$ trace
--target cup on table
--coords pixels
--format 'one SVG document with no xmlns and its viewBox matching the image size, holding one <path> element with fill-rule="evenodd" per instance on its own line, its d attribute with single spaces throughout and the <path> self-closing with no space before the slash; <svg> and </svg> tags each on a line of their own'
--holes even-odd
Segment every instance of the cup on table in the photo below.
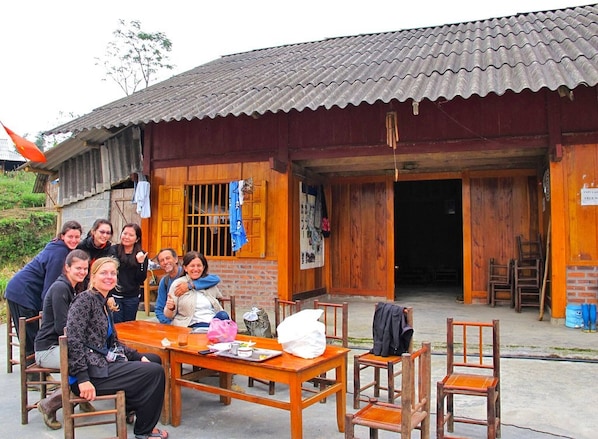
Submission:
<svg viewBox="0 0 598 439">
<path fill-rule="evenodd" d="M 240 343 L 238 342 L 232 342 L 231 345 L 230 350 L 231 354 L 236 355 L 238 354 L 238 349 L 240 345 Z"/>
<path fill-rule="evenodd" d="M 182 347 L 185 346 L 187 346 L 188 342 L 188 334 L 184 333 L 186 334 L 179 334 L 178 337 L 178 345 Z"/>
</svg>

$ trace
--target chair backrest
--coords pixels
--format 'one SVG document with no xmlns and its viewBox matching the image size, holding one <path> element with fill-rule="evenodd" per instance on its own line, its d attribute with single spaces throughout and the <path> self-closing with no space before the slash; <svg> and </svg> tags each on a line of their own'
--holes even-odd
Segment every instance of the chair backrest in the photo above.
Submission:
<svg viewBox="0 0 598 439">
<path fill-rule="evenodd" d="M 507 264 L 501 264 L 497 262 L 494 258 L 489 259 L 489 264 L 488 283 L 496 285 L 507 286 L 511 285 L 512 281 L 512 270 L 513 260 L 509 260 Z"/>
<path fill-rule="evenodd" d="M 451 318 L 447 318 L 447 375 L 449 375 L 467 370 L 475 369 L 487 371 L 495 377 L 500 378 L 500 351 L 499 320 L 494 320 L 491 322 L 473 322 L 455 321 Z"/>
<path fill-rule="evenodd" d="M 426 422 L 429 427 L 431 389 L 431 342 L 423 342 L 421 348 L 416 351 L 402 354 L 402 380 L 401 384 L 402 388 L 401 399 L 402 415 L 401 419 L 402 427 L 402 431 L 410 431 L 413 427 L 421 422 Z M 409 412 L 406 408 L 410 408 Z"/>
<path fill-rule="evenodd" d="M 68 346 L 67 335 L 59 336 L 61 386 L 63 407 L 64 427 L 64 435 L 65 439 L 75 439 L 75 428 L 109 424 L 114 423 L 116 428 L 116 435 L 118 439 L 127 439 L 126 408 L 125 392 L 120 390 L 113 394 L 97 396 L 95 400 L 110 400 L 114 401 L 114 408 L 107 408 L 90 412 L 84 412 L 74 413 L 75 404 L 81 403 L 86 401 L 85 399 L 78 397 L 71 393 L 69 382 L 68 353 Z"/>
<path fill-rule="evenodd" d="M 26 347 L 26 343 L 27 325 L 35 325 L 39 328 L 41 322 L 42 316 L 41 312 L 37 315 L 29 318 L 21 317 L 19 319 L 19 325 L 18 329 L 19 339 L 19 363 L 22 365 L 29 365 L 35 362 L 35 356 L 34 352 L 27 353 Z"/>
<path fill-rule="evenodd" d="M 13 373 L 13 366 L 19 364 L 19 360 L 18 355 L 15 356 L 13 348 L 19 348 L 20 344 L 15 326 L 11 316 L 9 304 L 5 300 L 6 317 L 7 321 L 6 325 L 7 331 L 6 347 L 7 351 L 7 373 Z"/>
<path fill-rule="evenodd" d="M 538 288 L 541 286 L 542 272 L 542 265 L 540 259 L 534 259 L 536 260 L 523 262 L 518 260 L 515 263 L 515 284 L 517 288 Z"/>
<path fill-rule="evenodd" d="M 294 301 L 288 300 L 283 300 L 278 298 L 274 298 L 275 327 L 276 329 L 280 323 L 287 317 L 291 315 L 296 313 L 301 310 L 302 302 L 299 300 Z"/>
<path fill-rule="evenodd" d="M 535 259 L 543 260 L 543 255 L 542 242 L 540 234 L 537 234 L 536 239 L 525 240 L 521 234 L 517 236 L 518 253 L 518 257 L 519 261 L 523 262 L 537 260 Z"/>
<path fill-rule="evenodd" d="M 314 309 L 321 309 L 324 311 L 322 315 L 321 319 L 325 326 L 326 336 L 327 341 L 334 340 L 340 341 L 343 347 L 348 347 L 348 302 L 336 303 L 332 303 L 322 302 L 318 300 L 314 300 Z"/>
<path fill-rule="evenodd" d="M 230 297 L 225 297 L 219 298 L 220 303 L 230 316 L 231 320 L 236 321 L 236 307 L 235 296 L 233 295 L 228 296 Z M 227 307 L 228 305 L 228 309 L 227 311 Z"/>
</svg>

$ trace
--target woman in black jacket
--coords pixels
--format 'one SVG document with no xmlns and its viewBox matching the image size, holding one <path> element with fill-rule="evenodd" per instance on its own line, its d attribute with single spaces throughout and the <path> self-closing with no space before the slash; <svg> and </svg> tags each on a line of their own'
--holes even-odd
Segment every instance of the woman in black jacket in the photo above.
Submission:
<svg viewBox="0 0 598 439">
<path fill-rule="evenodd" d="M 124 225 L 120 236 L 120 244 L 113 245 L 113 252 L 119 260 L 120 265 L 117 289 L 111 294 L 115 301 L 118 308 L 114 316 L 115 323 L 136 320 L 136 316 L 138 309 L 140 298 L 140 289 L 146 278 L 148 265 L 147 254 L 141 247 L 141 242 L 142 234 L 140 226 L 134 223 L 129 223 Z"/>
<path fill-rule="evenodd" d="M 69 307 L 75 296 L 76 290 L 87 276 L 89 265 L 89 255 L 83 250 L 75 249 L 68 254 L 65 261 L 63 272 L 49 288 L 44 300 L 41 324 L 35 340 L 35 359 L 39 366 L 56 369 L 60 369 L 60 356 L 58 338 L 64 334 Z M 56 418 L 56 411 L 62 407 L 62 394 L 61 389 L 57 389 L 38 403 L 38 410 L 42 413 L 45 424 L 51 429 L 59 429 L 62 425 Z M 88 403 L 79 405 L 82 411 L 95 411 L 94 407 Z"/>
<path fill-rule="evenodd" d="M 119 390 L 124 390 L 125 394 L 127 412 L 135 411 L 136 415 L 134 429 L 135 439 L 160 438 L 168 438 L 168 432 L 155 428 L 160 416 L 164 397 L 165 377 L 159 356 L 152 354 L 141 354 L 121 343 L 118 339 L 114 325 L 112 311 L 107 304 L 107 295 L 116 287 L 119 263 L 115 258 L 105 257 L 95 261 L 91 268 L 89 289 L 77 295 L 70 306 L 67 321 L 66 332 L 68 339 L 69 380 L 72 392 L 92 402 L 98 395 L 111 394 Z"/>
</svg>

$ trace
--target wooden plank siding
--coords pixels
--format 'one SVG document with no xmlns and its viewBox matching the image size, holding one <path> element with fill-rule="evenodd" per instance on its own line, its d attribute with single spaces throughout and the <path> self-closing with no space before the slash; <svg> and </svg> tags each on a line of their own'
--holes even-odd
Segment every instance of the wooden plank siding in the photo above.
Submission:
<svg viewBox="0 0 598 439">
<path fill-rule="evenodd" d="M 373 296 L 378 296 L 392 300 L 394 299 L 394 286 L 393 279 L 394 265 L 392 185 L 388 176 L 368 179 L 354 180 L 337 180 L 331 185 L 332 201 L 331 220 L 330 259 L 331 281 L 330 290 L 331 294 L 343 294 Z"/>
<path fill-rule="evenodd" d="M 477 177 L 471 176 L 470 180 L 471 254 L 471 301 L 485 303 L 487 299 L 487 284 L 488 262 L 491 257 L 502 263 L 517 258 L 517 248 L 516 237 L 521 234 L 526 239 L 536 235 L 539 231 L 537 204 L 537 178 L 534 171 L 530 170 L 527 174 L 507 176 L 494 176 Z"/>
</svg>

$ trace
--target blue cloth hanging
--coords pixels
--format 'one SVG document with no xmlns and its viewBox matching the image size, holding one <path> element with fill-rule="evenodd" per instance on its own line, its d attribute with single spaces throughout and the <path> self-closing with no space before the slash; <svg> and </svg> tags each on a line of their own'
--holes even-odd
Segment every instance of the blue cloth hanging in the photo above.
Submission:
<svg viewBox="0 0 598 439">
<path fill-rule="evenodd" d="M 242 216 L 240 200 L 239 183 L 238 181 L 232 181 L 229 185 L 229 219 L 232 244 L 232 250 L 236 251 L 240 250 L 242 246 L 248 242 L 242 219 Z"/>
</svg>

